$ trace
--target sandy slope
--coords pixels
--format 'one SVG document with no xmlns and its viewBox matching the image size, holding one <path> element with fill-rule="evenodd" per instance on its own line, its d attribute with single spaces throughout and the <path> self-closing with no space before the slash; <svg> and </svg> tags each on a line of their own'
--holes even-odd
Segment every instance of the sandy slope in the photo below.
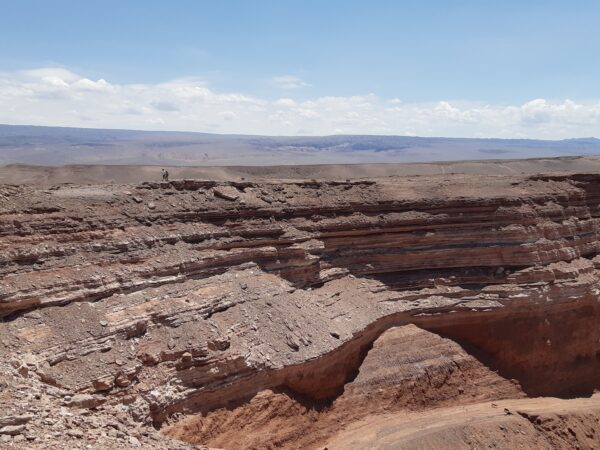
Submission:
<svg viewBox="0 0 600 450">
<path fill-rule="evenodd" d="M 401 413 L 384 416 L 373 416 L 351 426 L 334 437 L 326 447 L 330 450 L 397 449 L 418 449 L 474 448 L 478 444 L 490 448 L 600 448 L 600 437 L 596 431 L 598 424 L 593 415 L 600 410 L 600 396 L 568 400 L 553 398 L 516 399 L 437 409 L 416 413 Z M 563 432 L 570 437 L 560 437 Z"/>
</svg>

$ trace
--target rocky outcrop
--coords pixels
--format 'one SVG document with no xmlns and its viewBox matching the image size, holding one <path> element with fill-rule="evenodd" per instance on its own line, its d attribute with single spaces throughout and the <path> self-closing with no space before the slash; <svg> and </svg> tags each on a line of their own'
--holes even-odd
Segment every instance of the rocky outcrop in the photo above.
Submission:
<svg viewBox="0 0 600 450">
<path fill-rule="evenodd" d="M 226 448 L 267 448 L 271 443 L 286 448 L 315 448 L 343 425 L 350 424 L 377 413 L 388 414 L 398 411 L 437 407 L 455 402 L 459 398 L 468 399 L 472 402 L 502 398 L 519 398 L 524 396 L 517 384 L 510 382 L 491 371 L 452 341 L 420 329 L 412 324 L 390 329 L 378 338 L 359 368 L 355 378 L 346 385 L 343 393 L 332 402 L 315 402 L 289 389 L 264 390 L 256 394 L 247 402 L 235 408 L 222 408 L 208 413 L 192 415 L 165 429 L 166 434 L 188 442 Z"/>
<path fill-rule="evenodd" d="M 98 418 L 115 407 L 135 423 L 160 427 L 185 415 L 213 418 L 206 443 L 229 442 L 215 431 L 254 404 L 286 403 L 293 419 L 311 410 L 326 422 L 324 413 L 347 401 L 378 404 L 368 415 L 400 407 L 417 409 L 447 402 L 472 402 L 498 395 L 589 395 L 600 383 L 599 309 L 600 177 L 592 173 L 526 177 L 444 176 L 338 182 L 300 181 L 270 183 L 179 180 L 173 182 L 92 186 L 60 185 L 47 189 L 24 186 L 0 186 L 0 354 L 13 376 L 66 393 L 65 408 L 85 408 Z M 390 394 L 390 378 L 423 390 L 420 395 Z M 488 380 L 488 390 L 457 388 L 470 376 Z M 284 438 L 290 447 L 305 430 L 300 421 Z M 372 352 L 387 341 L 395 350 L 380 360 Z M 402 351 L 386 329 L 403 330 Z M 362 387 L 380 385 L 383 392 L 362 393 Z M 219 415 L 223 407 L 235 412 L 234 416 Z M 390 362 L 389 375 L 378 373 Z M 462 349 L 437 334 L 461 344 Z M 439 353 L 442 359 L 428 364 Z M 343 420 L 359 420 L 357 414 Z"/>
</svg>

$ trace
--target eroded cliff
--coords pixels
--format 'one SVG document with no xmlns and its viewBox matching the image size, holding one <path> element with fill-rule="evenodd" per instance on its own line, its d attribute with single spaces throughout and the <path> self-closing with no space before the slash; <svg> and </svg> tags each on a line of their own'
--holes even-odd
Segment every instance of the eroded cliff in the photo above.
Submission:
<svg viewBox="0 0 600 450">
<path fill-rule="evenodd" d="M 221 182 L 189 180 L 133 185 L 58 185 L 48 189 L 5 185 L 0 187 L 0 353 L 4 372 L 0 395 L 8 408 L 0 417 L 0 435 L 5 445 L 57 448 L 62 446 L 110 448 L 206 445 L 229 448 L 306 448 L 351 441 L 336 434 L 375 417 L 509 399 L 543 396 L 589 397 L 600 384 L 600 277 L 600 176 L 591 173 L 504 177 L 462 175 L 342 181 Z M 593 396 L 580 431 L 572 436 L 583 447 L 597 441 L 585 420 L 599 420 Z M 528 438 L 559 446 L 560 438 L 533 426 Z M 479 443 L 496 439 L 485 426 L 475 432 Z"/>
</svg>

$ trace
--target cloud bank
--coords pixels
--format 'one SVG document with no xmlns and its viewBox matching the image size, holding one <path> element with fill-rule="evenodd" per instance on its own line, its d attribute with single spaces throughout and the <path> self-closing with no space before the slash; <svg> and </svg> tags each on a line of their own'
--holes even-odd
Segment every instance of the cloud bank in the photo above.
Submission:
<svg viewBox="0 0 600 450">
<path fill-rule="evenodd" d="M 155 130 L 168 130 L 277 135 L 382 134 L 457 137 L 490 137 L 556 139 L 593 136 L 600 137 L 600 101 L 575 102 L 568 99 L 557 101 L 535 99 L 519 105 L 498 105 L 473 102 L 458 102 L 404 103 L 399 98 L 385 99 L 372 94 L 351 96 L 327 96 L 300 100 L 289 94 L 309 85 L 299 78 L 292 76 L 273 77 L 273 81 L 279 88 L 289 91 L 285 97 L 273 100 L 235 92 L 217 92 L 199 78 L 183 78 L 156 84 L 116 84 L 103 79 L 93 80 L 61 68 L 41 68 L 33 70 L 0 73 L 0 123 L 14 124 Z"/>
<path fill-rule="evenodd" d="M 285 75 L 281 76 L 278 76 L 271 78 L 271 81 L 274 86 L 280 89 L 287 90 L 292 90 L 299 89 L 305 87 L 310 87 L 310 85 L 299 77 L 291 75 Z"/>
</svg>

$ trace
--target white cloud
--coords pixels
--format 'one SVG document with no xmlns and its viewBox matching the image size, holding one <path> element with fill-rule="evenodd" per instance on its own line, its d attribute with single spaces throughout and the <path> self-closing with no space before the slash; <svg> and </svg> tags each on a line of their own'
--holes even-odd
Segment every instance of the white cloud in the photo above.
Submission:
<svg viewBox="0 0 600 450">
<path fill-rule="evenodd" d="M 287 98 L 281 98 L 274 102 L 275 105 L 285 107 L 294 107 L 297 105 L 295 101 L 293 99 Z"/>
<path fill-rule="evenodd" d="M 292 90 L 299 89 L 305 87 L 309 87 L 310 85 L 299 77 L 291 75 L 284 75 L 280 76 L 276 76 L 271 79 L 272 84 L 276 87 L 280 89 L 287 90 Z"/>
<path fill-rule="evenodd" d="M 37 69 L 27 70 L 19 72 L 23 76 L 32 80 L 49 79 L 58 79 L 65 83 L 70 83 L 76 81 L 80 79 L 80 77 L 72 72 L 66 69 L 60 68 L 39 68 Z"/>
<path fill-rule="evenodd" d="M 508 105 L 441 101 L 426 103 L 406 103 L 395 98 L 387 99 L 372 94 L 349 96 L 325 96 L 302 100 L 290 95 L 273 101 L 239 92 L 217 92 L 199 78 L 183 78 L 157 84 L 116 84 L 104 79 L 93 80 L 64 69 L 43 68 L 27 71 L 0 73 L 0 123 L 113 128 L 148 129 L 279 135 L 376 134 L 389 134 L 433 136 L 533 138 L 556 139 L 587 136 L 600 137 L 600 100 L 578 102 L 568 99 L 556 101 L 533 99 L 522 104 Z"/>
<path fill-rule="evenodd" d="M 86 78 L 81 78 L 83 79 L 79 79 L 72 84 L 73 87 L 80 90 L 95 91 L 110 91 L 115 88 L 104 80 L 105 79 L 100 79 L 96 81 L 91 80 Z"/>
<path fill-rule="evenodd" d="M 234 112 L 230 111 L 223 111 L 219 113 L 219 116 L 224 120 L 228 121 L 232 121 L 236 119 L 238 117 L 237 116 Z"/>
<path fill-rule="evenodd" d="M 152 103 L 153 107 L 160 111 L 179 111 L 180 109 L 177 103 L 169 101 L 164 100 L 160 100 Z"/>
</svg>

